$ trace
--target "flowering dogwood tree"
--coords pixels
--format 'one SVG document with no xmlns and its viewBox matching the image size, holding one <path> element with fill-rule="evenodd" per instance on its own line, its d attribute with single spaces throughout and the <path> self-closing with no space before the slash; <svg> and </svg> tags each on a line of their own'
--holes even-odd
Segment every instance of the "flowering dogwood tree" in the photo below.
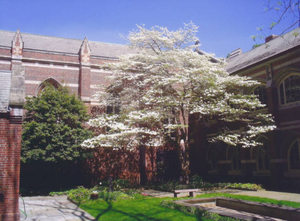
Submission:
<svg viewBox="0 0 300 221">
<path fill-rule="evenodd" d="M 273 129 L 272 122 L 272 116 L 253 111 L 263 106 L 255 95 L 245 95 L 241 93 L 246 87 L 254 87 L 260 83 L 247 77 L 229 75 L 224 68 L 226 62 L 213 58 L 213 55 L 196 53 L 194 49 L 200 45 L 193 44 L 199 40 L 196 36 L 198 27 L 192 23 L 184 24 L 184 28 L 176 31 L 171 31 L 163 27 L 154 27 L 149 30 L 142 26 L 137 26 L 138 30 L 130 32 L 127 38 L 134 53 L 126 55 L 120 57 L 120 61 L 107 66 L 113 73 L 111 86 L 104 92 L 98 92 L 99 99 L 107 106 L 116 106 L 117 111 L 111 114 L 104 114 L 90 120 L 89 124 L 94 127 L 101 127 L 106 128 L 106 133 L 85 141 L 82 145 L 87 148 L 92 148 L 102 146 L 116 149 L 123 148 L 133 149 L 137 147 L 144 147 L 163 146 L 171 132 L 177 132 L 177 142 L 185 143 L 187 149 L 188 123 L 188 115 L 197 114 L 197 123 L 207 126 L 217 122 L 219 126 L 218 135 L 210 141 L 222 141 L 231 145 L 241 145 L 245 147 L 256 145 L 255 138 L 260 134 Z M 239 122 L 243 129 L 234 128 L 233 122 Z"/>
</svg>

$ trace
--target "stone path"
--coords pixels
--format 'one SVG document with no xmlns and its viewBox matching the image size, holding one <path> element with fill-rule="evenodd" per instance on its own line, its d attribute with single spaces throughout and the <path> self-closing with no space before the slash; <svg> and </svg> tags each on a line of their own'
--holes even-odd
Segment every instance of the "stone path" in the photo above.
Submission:
<svg viewBox="0 0 300 221">
<path fill-rule="evenodd" d="M 32 221 L 66 221 L 64 220 L 73 221 L 87 221 L 94 220 L 94 218 L 86 212 L 82 210 L 76 205 L 67 200 L 67 196 L 56 196 L 54 197 L 48 196 L 46 197 L 23 197 L 25 203 L 25 207 L 27 218 L 21 213 L 21 220 Z M 22 211 L 24 211 L 23 203 L 22 199 L 19 199 L 19 206 Z"/>
<path fill-rule="evenodd" d="M 266 191 L 263 190 L 259 191 L 241 191 L 233 194 L 235 194 L 244 195 L 262 197 L 269 198 L 279 200 L 290 201 L 299 202 L 300 204 L 300 194 L 294 193 L 279 192 L 273 191 Z"/>
</svg>

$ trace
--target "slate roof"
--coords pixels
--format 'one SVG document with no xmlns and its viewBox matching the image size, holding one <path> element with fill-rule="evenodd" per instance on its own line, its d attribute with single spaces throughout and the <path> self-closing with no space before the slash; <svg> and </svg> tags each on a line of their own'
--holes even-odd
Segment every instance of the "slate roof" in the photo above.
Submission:
<svg viewBox="0 0 300 221">
<path fill-rule="evenodd" d="M 228 64 L 226 68 L 229 73 L 233 73 L 237 71 L 257 63 L 284 52 L 295 47 L 300 46 L 300 28 L 298 28 L 294 30 L 281 36 L 279 36 L 272 40 L 258 47 L 238 56 L 231 59 L 227 60 Z M 298 35 L 296 34 L 294 33 L 298 33 Z"/>
<path fill-rule="evenodd" d="M 20 32 L 24 43 L 24 49 L 28 49 L 42 51 L 56 52 L 60 53 L 77 54 L 79 53 L 83 40 L 55 37 L 46 36 L 31 34 L 24 33 Z M 130 48 L 126 45 L 115 44 L 98 42 L 92 41 L 88 41 L 91 49 L 91 56 L 96 56 L 112 58 L 116 58 L 121 55 L 130 53 L 131 52 Z M 4 31 L 0 30 L 0 46 L 11 47 L 13 38 L 14 38 L 16 32 Z"/>
</svg>

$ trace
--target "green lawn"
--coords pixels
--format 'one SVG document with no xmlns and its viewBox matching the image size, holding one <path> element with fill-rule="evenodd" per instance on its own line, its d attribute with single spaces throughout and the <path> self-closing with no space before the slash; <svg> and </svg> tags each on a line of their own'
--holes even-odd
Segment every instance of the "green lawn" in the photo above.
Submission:
<svg viewBox="0 0 300 221">
<path fill-rule="evenodd" d="M 161 201 L 165 199 L 171 199 L 169 198 L 152 198 L 148 197 L 143 199 L 126 199 L 117 201 L 107 202 L 100 199 L 92 201 L 91 200 L 80 205 L 80 209 L 81 208 L 99 220 L 114 221 L 132 220 L 145 221 L 157 220 L 164 221 L 192 221 L 201 220 L 205 221 L 208 219 L 202 218 L 197 218 L 197 216 L 188 214 L 178 211 L 160 206 Z"/>
<path fill-rule="evenodd" d="M 209 220 L 202 217 L 195 215 L 188 214 L 183 212 L 161 206 L 160 203 L 164 200 L 176 200 L 176 198 L 158 198 L 146 197 L 142 199 L 124 199 L 116 201 L 105 201 L 101 199 L 95 200 L 90 200 L 81 204 L 80 207 L 99 220 L 108 220 L 116 221 L 129 220 L 146 221 L 150 220 L 171 221 L 177 221 L 202 220 L 204 221 Z M 283 206 L 288 206 L 296 208 L 300 208 L 300 203 L 285 201 L 281 201 L 264 198 L 247 196 L 237 195 L 222 193 L 216 193 L 212 194 L 204 194 L 196 197 L 206 198 L 204 197 L 213 197 L 220 196 L 244 200 L 266 203 Z"/>
</svg>

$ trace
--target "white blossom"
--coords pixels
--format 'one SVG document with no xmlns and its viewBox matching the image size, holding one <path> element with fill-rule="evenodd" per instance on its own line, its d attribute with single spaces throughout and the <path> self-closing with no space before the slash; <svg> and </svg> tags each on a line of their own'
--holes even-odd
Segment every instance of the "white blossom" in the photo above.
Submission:
<svg viewBox="0 0 300 221">
<path fill-rule="evenodd" d="M 137 26 L 137 30 L 130 32 L 127 38 L 134 53 L 121 56 L 120 61 L 106 65 L 103 69 L 110 69 L 113 73 L 111 77 L 112 83 L 109 88 L 96 94 L 104 106 L 115 105 L 120 105 L 120 112 L 113 114 L 103 114 L 88 122 L 93 127 L 105 128 L 106 133 L 85 141 L 82 146 L 88 148 L 92 148 L 100 146 L 110 147 L 114 149 L 124 148 L 131 149 L 139 145 L 152 146 L 163 146 L 165 141 L 164 137 L 169 136 L 171 132 L 176 132 L 188 140 L 188 114 L 197 114 L 197 123 L 203 126 L 208 127 L 214 124 L 218 125 L 218 136 L 214 137 L 211 141 L 221 141 L 231 145 L 240 145 L 247 147 L 259 144 L 254 140 L 258 135 L 274 129 L 272 115 L 257 113 L 256 110 L 265 106 L 261 104 L 255 95 L 245 95 L 240 92 L 245 88 L 252 88 L 260 83 L 248 77 L 234 76 L 228 74 L 224 68 L 225 62 L 221 59 L 215 59 L 219 62 L 211 62 L 214 55 L 208 54 L 201 55 L 193 50 L 200 45 L 194 45 L 197 40 L 196 34 L 199 28 L 191 22 L 185 25 L 183 29 L 171 31 L 164 27 L 155 27 L 148 29 L 143 26 Z M 238 123 L 242 129 L 233 128 L 232 122 Z"/>
</svg>

